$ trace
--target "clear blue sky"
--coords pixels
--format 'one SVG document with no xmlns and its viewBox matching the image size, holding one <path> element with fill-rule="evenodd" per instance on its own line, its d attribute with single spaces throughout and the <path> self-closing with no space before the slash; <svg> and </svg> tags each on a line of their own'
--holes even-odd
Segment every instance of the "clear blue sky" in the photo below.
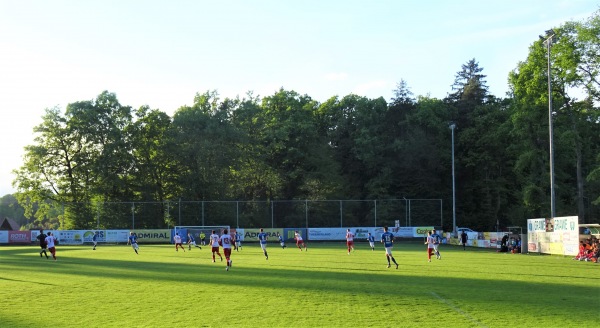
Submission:
<svg viewBox="0 0 600 328">
<path fill-rule="evenodd" d="M 529 46 L 546 30 L 570 20 L 584 20 L 599 8 L 600 1 L 582 0 L 556 1 L 552 0 L 402 1 L 307 0 L 137 1 L 130 0 L 108 1 L 0 0 L 0 195 L 13 192 L 11 171 L 22 165 L 23 146 L 33 143 L 32 128 L 40 122 L 45 108 L 58 106 L 64 110 L 68 103 L 93 99 L 104 90 L 115 92 L 122 104 L 137 107 L 145 104 L 172 114 L 179 106 L 191 104 L 195 93 L 216 89 L 224 97 L 244 96 L 248 90 L 262 96 L 273 94 L 280 87 L 309 95 L 319 101 L 352 93 L 373 98 L 381 96 L 389 100 L 398 81 L 404 79 L 414 94 L 443 98 L 450 91 L 455 75 L 469 59 L 475 58 L 483 68 L 492 94 L 501 97 L 507 92 L 507 75 L 527 56 Z"/>
</svg>

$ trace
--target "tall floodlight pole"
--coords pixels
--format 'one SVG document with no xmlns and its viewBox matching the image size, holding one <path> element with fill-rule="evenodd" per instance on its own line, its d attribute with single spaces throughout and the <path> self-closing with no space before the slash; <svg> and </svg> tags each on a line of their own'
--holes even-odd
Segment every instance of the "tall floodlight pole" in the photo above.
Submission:
<svg viewBox="0 0 600 328">
<path fill-rule="evenodd" d="M 454 130 L 456 127 L 456 125 L 453 121 L 449 126 L 451 130 L 452 142 L 452 152 L 451 150 L 452 156 L 452 199 L 453 221 L 453 233 L 455 236 L 457 232 L 456 227 L 456 211 L 455 190 L 455 171 L 454 150 Z"/>
<path fill-rule="evenodd" d="M 551 218 L 554 218 L 556 213 L 555 210 L 555 185 L 554 162 L 553 128 L 552 111 L 552 98 L 551 75 L 551 47 L 553 39 L 555 36 L 555 32 L 551 29 L 546 31 L 546 35 L 544 43 L 546 43 L 547 49 L 547 55 L 548 61 L 547 65 L 548 72 L 547 76 L 548 80 L 548 102 L 549 136 L 549 150 L 550 176 Z"/>
</svg>

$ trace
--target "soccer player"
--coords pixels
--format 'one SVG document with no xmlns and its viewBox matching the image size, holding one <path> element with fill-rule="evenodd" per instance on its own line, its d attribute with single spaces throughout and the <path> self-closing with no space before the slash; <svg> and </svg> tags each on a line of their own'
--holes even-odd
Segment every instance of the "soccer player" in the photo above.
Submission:
<svg viewBox="0 0 600 328">
<path fill-rule="evenodd" d="M 93 243 L 94 247 L 93 245 L 93 250 L 95 250 L 97 246 L 97 240 L 99 236 L 99 232 L 97 231 L 96 230 L 92 238 Z"/>
<path fill-rule="evenodd" d="M 306 251 L 307 249 L 306 245 L 301 235 L 298 231 L 295 231 L 295 235 L 296 243 L 297 247 L 302 251 L 301 245 L 303 246 Z"/>
<path fill-rule="evenodd" d="M 390 268 L 391 264 L 390 263 L 390 258 L 396 266 L 396 269 L 398 269 L 398 264 L 392 254 L 392 251 L 394 239 L 394 235 L 390 232 L 389 233 L 388 228 L 386 225 L 384 228 L 384 232 L 381 237 L 381 241 L 384 245 L 386 252 L 386 258 L 388 263 L 387 268 Z"/>
<path fill-rule="evenodd" d="M 232 264 L 232 260 L 230 259 L 231 253 L 232 239 L 231 235 L 228 234 L 228 230 L 224 228 L 223 233 L 223 235 L 219 237 L 218 242 L 223 248 L 225 257 L 226 259 L 226 272 L 230 269 Z M 213 255 L 213 263 L 214 261 L 214 253 Z M 222 258 L 221 256 L 221 260 L 222 262 Z"/>
<path fill-rule="evenodd" d="M 282 236 L 277 232 L 277 235 L 276 233 L 279 242 L 283 250 L 284 249 L 286 248 L 285 242 Z"/>
<path fill-rule="evenodd" d="M 235 247 L 236 251 L 238 251 L 240 250 L 242 246 L 241 245 L 241 236 L 236 230 L 235 235 Z"/>
<path fill-rule="evenodd" d="M 428 230 L 428 234 L 426 238 L 425 244 L 427 245 L 428 255 L 428 262 L 431 262 L 431 255 L 433 254 L 434 248 L 434 239 L 432 236 L 432 232 Z"/>
<path fill-rule="evenodd" d="M 48 232 L 47 236 L 45 239 L 48 249 L 52 255 L 52 256 L 55 261 L 57 260 L 56 255 L 56 253 L 55 244 L 57 240 L 56 239 L 53 235 L 52 232 Z"/>
<path fill-rule="evenodd" d="M 175 233 L 174 240 L 176 248 L 177 253 L 180 246 L 184 253 L 186 251 L 182 245 L 182 239 L 180 235 L 179 237 L 179 233 Z"/>
<path fill-rule="evenodd" d="M 436 229 L 433 229 L 432 232 L 431 236 L 434 240 L 434 245 L 433 243 L 434 249 L 434 251 L 438 260 L 441 260 L 441 255 L 439 251 L 439 246 L 441 241 L 441 237 L 438 233 L 437 235 Z"/>
<path fill-rule="evenodd" d="M 189 247 L 189 250 L 191 250 L 191 247 L 192 245 L 196 247 L 201 249 L 201 247 L 197 245 L 193 237 L 189 232 L 187 235 L 187 243 Z"/>
<path fill-rule="evenodd" d="M 263 228 L 260 228 L 260 234 L 259 232 L 258 237 L 260 244 L 261 248 L 266 258 L 266 260 L 268 260 L 268 256 L 266 248 L 267 246 L 267 241 L 268 237 L 266 233 L 265 234 Z"/>
<path fill-rule="evenodd" d="M 371 233 L 368 233 L 367 239 L 371 248 L 372 248 L 372 251 L 374 251 L 375 244 L 375 240 Z"/>
<path fill-rule="evenodd" d="M 206 245 L 206 239 L 205 241 L 206 236 L 204 232 L 202 231 L 199 236 L 201 240 L 201 245 L 204 246 Z"/>
<path fill-rule="evenodd" d="M 131 244 L 132 248 L 134 249 L 135 253 L 139 255 L 138 251 L 139 249 L 139 247 L 137 241 L 137 237 L 136 233 L 132 232 L 130 232 L 130 236 L 128 238 L 128 244 Z"/>
<path fill-rule="evenodd" d="M 351 250 L 354 251 L 354 243 L 353 241 L 354 235 L 349 228 L 348 230 L 347 228 L 346 239 L 347 241 L 348 255 L 350 255 Z"/>
<path fill-rule="evenodd" d="M 209 238 L 210 240 L 212 253 L 213 263 L 215 262 L 215 252 L 220 258 L 222 262 L 223 258 L 219 251 L 220 244 L 219 243 L 220 237 L 217 235 L 215 230 L 212 230 L 212 233 Z"/>
<path fill-rule="evenodd" d="M 39 241 L 39 242 L 41 249 L 40 256 L 41 258 L 43 253 L 47 259 L 49 258 L 46 251 L 47 247 L 46 239 L 47 235 L 43 232 L 43 229 L 40 229 L 40 234 L 36 237 Z"/>
</svg>

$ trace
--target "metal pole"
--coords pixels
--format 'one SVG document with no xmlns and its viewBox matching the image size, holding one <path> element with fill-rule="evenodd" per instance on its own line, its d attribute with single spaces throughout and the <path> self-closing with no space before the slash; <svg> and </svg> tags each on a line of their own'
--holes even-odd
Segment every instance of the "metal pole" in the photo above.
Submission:
<svg viewBox="0 0 600 328">
<path fill-rule="evenodd" d="M 178 208 L 179 224 L 181 227 L 181 198 L 179 198 Z"/>
<path fill-rule="evenodd" d="M 551 50 L 552 40 L 555 35 L 554 30 L 547 30 L 546 33 L 547 38 L 545 42 L 547 46 L 548 68 L 548 105 L 549 127 L 549 142 L 550 182 L 551 204 L 551 218 L 554 218 L 556 213 L 555 210 L 555 193 L 554 160 L 553 130 L 552 109 L 552 98 L 551 75 Z"/>
<path fill-rule="evenodd" d="M 309 201 L 305 200 L 305 215 L 306 227 L 308 230 L 308 202 Z"/>
<path fill-rule="evenodd" d="M 405 226 L 408 227 L 409 227 L 408 218 L 408 201 L 404 196 L 403 198 L 405 202 Z"/>
<path fill-rule="evenodd" d="M 440 226 L 443 230 L 443 201 L 444 200 L 440 199 Z"/>
<path fill-rule="evenodd" d="M 271 201 L 271 216 L 272 226 L 273 228 L 274 216 L 274 201 Z"/>
<path fill-rule="evenodd" d="M 205 214 L 204 207 L 205 203 L 206 202 L 202 201 L 202 226 L 206 225 L 205 224 Z"/>
<path fill-rule="evenodd" d="M 409 226 L 413 227 L 412 226 L 411 217 L 411 208 L 410 210 L 411 204 L 410 206 L 411 201 L 412 200 L 408 199 L 408 216 Z"/>
<path fill-rule="evenodd" d="M 340 200 L 340 227 L 343 227 L 343 209 L 342 200 Z"/>
<path fill-rule="evenodd" d="M 377 200 L 374 200 L 374 227 L 377 227 Z"/>
<path fill-rule="evenodd" d="M 453 218 L 453 235 L 456 235 L 457 232 L 456 227 L 456 202 L 455 197 L 456 199 L 455 192 L 455 170 L 454 149 L 454 130 L 456 126 L 456 124 L 451 122 L 450 126 L 452 133 L 451 132 L 452 138 L 452 186 Z"/>
<path fill-rule="evenodd" d="M 135 204 L 136 203 L 132 202 L 132 230 L 135 229 Z"/>
<path fill-rule="evenodd" d="M 239 201 L 236 201 L 236 223 L 238 230 L 239 228 Z"/>
</svg>

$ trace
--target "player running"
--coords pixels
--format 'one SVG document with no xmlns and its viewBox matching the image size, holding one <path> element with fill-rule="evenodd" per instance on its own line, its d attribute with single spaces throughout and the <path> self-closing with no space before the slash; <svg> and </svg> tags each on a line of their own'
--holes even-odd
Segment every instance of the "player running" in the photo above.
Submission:
<svg viewBox="0 0 600 328">
<path fill-rule="evenodd" d="M 392 251 L 394 239 L 394 235 L 390 232 L 389 233 L 388 228 L 386 225 L 384 228 L 384 232 L 381 237 L 381 241 L 384 245 L 386 252 L 386 258 L 388 263 L 387 268 L 390 268 L 391 264 L 390 263 L 390 258 L 396 266 L 396 269 L 398 269 L 398 264 L 392 254 Z"/>
<path fill-rule="evenodd" d="M 92 236 L 92 240 L 94 247 L 93 245 L 93 250 L 96 250 L 98 238 L 99 236 L 99 232 L 97 231 L 95 231 L 93 237 Z"/>
<path fill-rule="evenodd" d="M 354 240 L 353 242 L 354 235 L 349 228 L 348 230 L 347 228 L 346 239 L 347 241 L 348 255 L 350 255 L 351 250 L 354 251 Z"/>
<path fill-rule="evenodd" d="M 268 237 L 266 233 L 264 232 L 263 228 L 260 228 L 260 232 L 258 235 L 259 242 L 262 250 L 266 258 L 266 260 L 268 260 L 268 256 L 266 248 L 267 246 L 267 241 Z"/>
<path fill-rule="evenodd" d="M 279 242 L 283 250 L 284 249 L 286 248 L 285 242 L 282 235 L 281 235 L 277 232 L 276 236 L 277 236 Z"/>
<path fill-rule="evenodd" d="M 434 251 L 438 260 L 441 260 L 441 255 L 439 251 L 439 246 L 441 242 L 441 237 L 438 233 L 437 235 L 436 229 L 433 229 L 432 232 L 431 236 L 434 240 L 434 245 L 433 243 L 434 249 Z"/>
<path fill-rule="evenodd" d="M 138 251 L 139 249 L 139 247 L 137 241 L 137 237 L 136 233 L 132 232 L 130 232 L 130 236 L 128 238 L 128 244 L 131 244 L 132 248 L 134 249 L 135 253 L 139 255 Z"/>
<path fill-rule="evenodd" d="M 431 262 L 431 255 L 433 254 L 434 248 L 434 239 L 432 236 L 432 232 L 430 231 L 428 231 L 428 235 L 427 235 L 425 243 L 427 246 L 428 258 L 428 262 Z"/>
<path fill-rule="evenodd" d="M 48 232 L 47 236 L 45 239 L 45 241 L 47 245 L 47 247 L 50 252 L 52 256 L 55 261 L 57 260 L 56 256 L 56 252 L 55 245 L 56 241 L 57 241 L 52 232 Z"/>
<path fill-rule="evenodd" d="M 39 242 L 41 249 L 40 256 L 41 258 L 43 253 L 47 259 L 49 258 L 46 251 L 47 247 L 46 239 L 47 235 L 43 232 L 43 229 L 40 229 L 40 234 L 36 237 L 39 241 Z"/>
<path fill-rule="evenodd" d="M 307 248 L 305 243 L 301 235 L 298 231 L 295 231 L 295 235 L 296 243 L 297 247 L 302 251 L 301 245 L 303 246 L 306 251 L 307 251 Z"/>
<path fill-rule="evenodd" d="M 176 250 L 178 253 L 178 249 L 180 246 L 184 253 L 186 251 L 182 245 L 182 239 L 179 233 L 175 233 L 174 239 L 175 247 L 176 245 Z"/>
<path fill-rule="evenodd" d="M 372 251 L 374 251 L 375 245 L 375 240 L 374 235 L 373 237 L 371 233 L 368 233 L 367 240 L 368 241 L 370 246 L 372 249 Z"/>
<path fill-rule="evenodd" d="M 212 230 L 212 234 L 209 237 L 209 241 L 211 245 L 213 264 L 215 261 L 215 252 L 220 258 L 222 262 L 223 258 L 219 251 L 220 243 L 219 244 L 220 237 L 216 234 L 215 230 Z"/>
<path fill-rule="evenodd" d="M 200 249 L 202 249 L 201 247 L 197 245 L 193 237 L 189 232 L 187 235 L 187 242 L 189 249 L 187 250 L 191 250 L 191 247 L 192 245 Z"/>
<path fill-rule="evenodd" d="M 231 253 L 231 248 L 233 243 L 231 235 L 228 234 L 228 230 L 224 229 L 223 231 L 223 235 L 218 239 L 217 243 L 221 245 L 223 248 L 224 253 L 226 260 L 226 272 L 230 269 L 232 264 L 232 260 L 230 259 Z M 213 254 L 213 263 L 214 261 L 214 252 Z M 222 262 L 222 258 L 221 256 L 221 260 Z M 218 251 L 218 246 L 217 249 Z"/>
<path fill-rule="evenodd" d="M 235 238 L 235 248 L 238 253 L 242 246 L 241 245 L 241 235 L 236 231 L 234 236 Z"/>
</svg>

